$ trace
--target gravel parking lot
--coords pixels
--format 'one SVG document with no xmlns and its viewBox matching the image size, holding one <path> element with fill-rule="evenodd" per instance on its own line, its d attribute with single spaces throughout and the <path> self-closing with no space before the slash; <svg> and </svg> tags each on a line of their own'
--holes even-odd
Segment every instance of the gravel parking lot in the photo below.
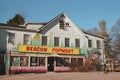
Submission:
<svg viewBox="0 0 120 80">
<path fill-rule="evenodd" d="M 0 80 L 120 80 L 120 72 L 110 72 L 106 74 L 105 74 L 102 72 L 65 72 L 61 73 L 47 72 L 49 73 L 45 73 L 33 74 L 35 73 L 24 74 L 10 75 L 8 75 L 0 76 Z"/>
</svg>

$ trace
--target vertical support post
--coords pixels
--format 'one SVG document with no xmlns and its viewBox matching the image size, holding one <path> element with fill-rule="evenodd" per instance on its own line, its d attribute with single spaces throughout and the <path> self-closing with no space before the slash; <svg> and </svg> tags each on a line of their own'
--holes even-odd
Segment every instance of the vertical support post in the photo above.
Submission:
<svg viewBox="0 0 120 80">
<path fill-rule="evenodd" d="M 45 57 L 45 66 L 48 71 L 48 57 Z"/>
<path fill-rule="evenodd" d="M 87 59 L 85 58 L 87 57 L 83 57 L 83 65 L 84 67 Z"/>
<path fill-rule="evenodd" d="M 56 58 L 58 57 L 55 57 L 54 60 L 54 70 L 55 72 L 56 64 Z"/>
<path fill-rule="evenodd" d="M 28 67 L 30 67 L 30 56 L 28 56 Z"/>
<path fill-rule="evenodd" d="M 6 60 L 6 74 L 9 75 L 10 71 L 9 73 L 10 69 L 9 71 L 10 65 L 10 59 L 11 51 L 7 51 Z"/>
<path fill-rule="evenodd" d="M 69 62 L 71 65 L 71 57 L 69 57 Z"/>
</svg>

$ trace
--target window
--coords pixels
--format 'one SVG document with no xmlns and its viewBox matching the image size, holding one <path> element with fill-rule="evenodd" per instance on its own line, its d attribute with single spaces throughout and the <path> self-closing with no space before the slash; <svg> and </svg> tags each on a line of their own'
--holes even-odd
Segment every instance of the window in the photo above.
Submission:
<svg viewBox="0 0 120 80">
<path fill-rule="evenodd" d="M 60 20 L 60 29 L 65 29 L 65 22 L 62 20 Z"/>
<path fill-rule="evenodd" d="M 40 57 L 39 60 L 39 66 L 45 66 L 45 58 L 44 57 Z"/>
<path fill-rule="evenodd" d="M 56 58 L 56 66 L 62 66 L 62 58 Z"/>
<path fill-rule="evenodd" d="M 47 37 L 46 36 L 42 36 L 42 44 L 43 46 L 47 46 Z"/>
<path fill-rule="evenodd" d="M 76 47 L 80 47 L 80 40 L 79 39 L 75 39 L 75 45 Z"/>
<path fill-rule="evenodd" d="M 81 58 L 71 58 L 71 64 L 77 66 L 83 66 L 83 59 Z"/>
<path fill-rule="evenodd" d="M 37 58 L 38 57 L 31 57 L 30 60 L 30 66 L 37 66 L 38 61 Z"/>
<path fill-rule="evenodd" d="M 11 56 L 10 61 L 10 66 L 28 66 L 29 62 L 30 62 L 30 66 L 37 66 L 35 67 L 40 66 L 45 66 L 45 57 L 30 57 L 30 61 L 29 61 L 29 57 L 27 56 L 20 56 L 22 57 L 16 56 Z"/>
<path fill-rule="evenodd" d="M 71 58 L 71 64 L 77 64 L 77 58 Z"/>
<path fill-rule="evenodd" d="M 21 57 L 20 64 L 20 66 L 28 66 L 28 57 Z"/>
<path fill-rule="evenodd" d="M 64 30 L 68 31 L 70 26 L 70 24 L 69 23 L 65 23 L 65 29 Z"/>
<path fill-rule="evenodd" d="M 54 37 L 54 46 L 59 46 L 59 38 L 58 37 Z"/>
<path fill-rule="evenodd" d="M 63 62 L 62 60 L 63 64 L 63 66 L 66 66 L 64 67 L 69 66 L 69 58 L 63 58 Z"/>
<path fill-rule="evenodd" d="M 82 58 L 78 58 L 78 64 L 79 66 L 83 66 L 83 59 Z"/>
<path fill-rule="evenodd" d="M 66 27 L 70 27 L 70 24 L 68 23 L 66 23 Z"/>
<path fill-rule="evenodd" d="M 88 40 L 88 47 L 91 48 L 92 46 L 92 40 Z"/>
<path fill-rule="evenodd" d="M 10 43 L 14 45 L 15 43 L 15 33 L 9 33 L 9 36 L 8 43 Z"/>
<path fill-rule="evenodd" d="M 30 35 L 26 34 L 24 34 L 24 39 L 23 44 L 28 44 Z"/>
<path fill-rule="evenodd" d="M 69 58 L 56 58 L 56 66 L 62 66 L 66 67 L 69 66 Z"/>
<path fill-rule="evenodd" d="M 10 65 L 13 66 L 20 66 L 20 57 L 14 56 L 13 55 L 10 59 Z"/>
<path fill-rule="evenodd" d="M 69 38 L 65 38 L 65 47 L 69 47 Z"/>
<path fill-rule="evenodd" d="M 97 40 L 96 43 L 98 49 L 102 48 L 101 47 L 101 45 L 100 40 Z"/>
</svg>

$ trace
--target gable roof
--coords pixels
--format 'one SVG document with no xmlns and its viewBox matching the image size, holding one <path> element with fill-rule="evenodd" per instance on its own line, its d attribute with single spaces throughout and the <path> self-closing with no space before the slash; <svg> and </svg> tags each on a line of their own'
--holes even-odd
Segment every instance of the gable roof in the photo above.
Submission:
<svg viewBox="0 0 120 80">
<path fill-rule="evenodd" d="M 47 24 L 38 29 L 38 33 L 39 32 L 45 28 L 49 26 L 48 25 L 55 21 L 56 20 L 61 17 L 65 17 L 63 18 L 68 17 L 63 11 L 62 13 L 57 16 L 51 20 L 47 23 L 45 23 Z M 75 25 L 78 30 L 79 31 L 83 34 L 82 35 L 86 36 L 86 34 L 81 30 L 83 29 L 81 29 L 77 26 Z M 69 19 L 70 19 L 70 18 L 69 17 Z"/>
<path fill-rule="evenodd" d="M 50 24 L 56 20 L 61 17 L 65 17 L 65 13 L 62 13 L 60 14 L 51 20 L 45 25 L 38 29 L 38 33 L 39 32 Z"/>
<path fill-rule="evenodd" d="M 24 31 L 35 32 L 39 32 L 45 28 L 49 26 L 48 25 L 55 21 L 56 20 L 61 17 L 65 17 L 63 18 L 68 17 L 64 12 L 60 14 L 48 22 L 29 22 L 24 24 L 24 26 L 11 26 L 7 24 L 3 23 L 0 23 L 0 28 L 13 30 Z M 75 25 L 78 30 L 82 33 L 82 35 L 86 36 L 89 35 L 97 37 L 104 39 L 105 38 L 99 35 L 96 35 L 85 31 L 79 27 L 78 27 Z M 26 29 L 26 25 L 28 25 L 29 24 L 33 24 L 37 25 L 42 24 L 43 26 L 37 30 Z"/>
</svg>

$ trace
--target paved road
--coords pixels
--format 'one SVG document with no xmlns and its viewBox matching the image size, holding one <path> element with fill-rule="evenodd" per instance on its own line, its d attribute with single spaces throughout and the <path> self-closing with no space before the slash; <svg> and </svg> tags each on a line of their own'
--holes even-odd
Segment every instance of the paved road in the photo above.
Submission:
<svg viewBox="0 0 120 80">
<path fill-rule="evenodd" d="M 50 72 L 46 73 L 42 73 L 36 74 L 32 73 L 28 74 L 23 74 L 11 75 L 7 76 L 9 75 L 0 76 L 0 80 L 120 80 L 120 72 L 113 72 L 105 74 L 102 72 L 71 72 L 59 73 Z"/>
</svg>

